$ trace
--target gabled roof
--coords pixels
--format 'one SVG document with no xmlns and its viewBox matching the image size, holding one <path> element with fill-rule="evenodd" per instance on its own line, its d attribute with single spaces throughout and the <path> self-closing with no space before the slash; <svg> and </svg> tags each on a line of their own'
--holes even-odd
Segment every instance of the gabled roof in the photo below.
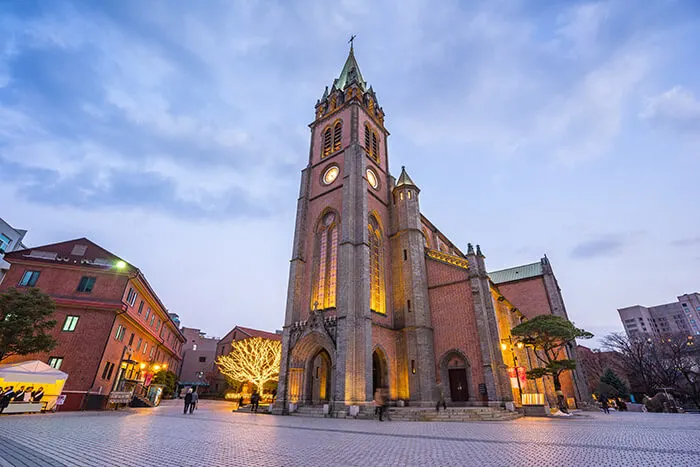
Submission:
<svg viewBox="0 0 700 467">
<path fill-rule="evenodd" d="M 131 272 L 137 268 L 112 253 L 86 238 L 82 238 L 15 251 L 5 254 L 5 259 L 12 264 L 12 259 L 19 260 L 28 260 L 49 263 L 67 264 L 86 267 L 93 267 L 103 269 L 115 267 L 118 262 L 123 261 L 127 267 L 122 268 L 122 272 Z"/>
<path fill-rule="evenodd" d="M 340 74 L 339 78 L 334 81 L 333 88 L 343 90 L 354 82 L 358 84 L 363 91 L 367 91 L 367 85 L 363 78 L 358 64 L 355 58 L 353 46 L 351 46 L 348 57 Z"/>
<path fill-rule="evenodd" d="M 488 273 L 489 277 L 495 284 L 499 284 L 530 278 L 542 276 L 543 274 L 542 262 L 528 264 Z"/>
<path fill-rule="evenodd" d="M 241 326 L 235 326 L 232 330 L 227 333 L 220 341 L 226 341 L 235 331 L 239 331 L 249 337 L 258 337 L 266 339 L 281 341 L 283 335 L 255 329 Z"/>
</svg>

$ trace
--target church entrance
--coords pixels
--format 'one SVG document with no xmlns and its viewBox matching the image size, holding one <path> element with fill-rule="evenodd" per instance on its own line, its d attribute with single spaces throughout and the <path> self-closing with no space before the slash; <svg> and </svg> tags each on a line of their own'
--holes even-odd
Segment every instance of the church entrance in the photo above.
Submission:
<svg viewBox="0 0 700 467">
<path fill-rule="evenodd" d="M 330 357 L 325 350 L 321 350 L 313 359 L 312 370 L 312 404 L 321 404 L 329 401 L 331 393 L 331 362 Z"/>
<path fill-rule="evenodd" d="M 469 397 L 468 390 L 466 368 L 461 368 L 459 369 L 448 369 L 451 398 L 453 402 L 460 402 L 467 401 Z"/>
<path fill-rule="evenodd" d="M 388 375 L 386 358 L 379 348 L 373 352 L 372 359 L 372 379 L 373 383 L 372 394 L 379 388 L 388 388 Z"/>
</svg>

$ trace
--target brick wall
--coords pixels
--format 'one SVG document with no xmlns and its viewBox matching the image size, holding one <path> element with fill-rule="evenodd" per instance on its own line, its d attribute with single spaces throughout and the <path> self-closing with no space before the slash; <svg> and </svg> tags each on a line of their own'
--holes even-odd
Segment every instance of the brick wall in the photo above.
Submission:
<svg viewBox="0 0 700 467">
<path fill-rule="evenodd" d="M 431 259 L 426 259 L 431 314 L 434 334 L 434 343 L 437 374 L 439 378 L 439 364 L 444 354 L 453 349 L 457 349 L 467 357 L 470 366 L 472 386 L 468 389 L 470 396 L 475 395 L 479 384 L 484 383 L 484 376 L 482 368 L 482 358 L 475 316 L 470 283 L 468 277 L 468 271 L 460 268 L 442 263 Z M 445 387 L 449 382 L 442 382 Z"/>
</svg>

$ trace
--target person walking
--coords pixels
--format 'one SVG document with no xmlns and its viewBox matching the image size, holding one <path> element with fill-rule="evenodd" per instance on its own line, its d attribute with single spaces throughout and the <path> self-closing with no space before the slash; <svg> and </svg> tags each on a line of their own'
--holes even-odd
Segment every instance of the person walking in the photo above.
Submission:
<svg viewBox="0 0 700 467">
<path fill-rule="evenodd" d="M 189 388 L 185 396 L 184 401 L 184 414 L 187 414 L 189 409 L 192 402 L 193 395 L 192 394 L 192 390 L 193 389 Z"/>
<path fill-rule="evenodd" d="M 189 410 L 190 414 L 192 414 L 196 408 L 198 403 L 198 393 L 196 390 L 192 393 L 192 397 L 190 406 Z"/>
<path fill-rule="evenodd" d="M 374 393 L 374 404 L 375 408 L 374 415 L 377 416 L 380 414 L 380 410 L 381 408 L 380 403 L 381 397 L 380 392 L 380 388 L 377 388 Z"/>
<path fill-rule="evenodd" d="M 379 422 L 383 421 L 384 404 L 384 402 L 385 404 L 383 391 L 381 389 L 377 389 L 376 393 L 375 394 L 375 405 L 378 410 L 379 418 Z"/>
<path fill-rule="evenodd" d="M 445 411 L 446 409 L 446 402 L 444 396 L 444 392 L 443 388 L 441 384 L 437 384 L 437 395 L 436 412 L 440 412 L 439 411 L 441 405 Z"/>
<path fill-rule="evenodd" d="M 603 397 L 605 398 L 602 398 L 601 405 L 602 409 L 605 414 L 609 414 L 609 406 L 607 398 Z"/>
<path fill-rule="evenodd" d="M 4 412 L 4 409 L 8 407 L 11 400 L 14 396 L 13 386 L 7 386 L 3 391 L 0 397 L 0 413 Z"/>
</svg>

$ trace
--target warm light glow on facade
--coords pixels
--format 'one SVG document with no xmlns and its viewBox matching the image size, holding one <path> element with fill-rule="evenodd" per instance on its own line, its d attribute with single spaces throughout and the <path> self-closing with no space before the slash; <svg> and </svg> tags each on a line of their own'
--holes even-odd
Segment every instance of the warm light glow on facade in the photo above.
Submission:
<svg viewBox="0 0 700 467">
<path fill-rule="evenodd" d="M 120 260 L 115 263 L 115 267 L 118 269 L 124 269 L 126 266 L 126 262 Z"/>
<path fill-rule="evenodd" d="M 331 212 L 325 214 L 319 227 L 317 234 L 317 255 L 315 267 L 315 278 L 313 283 L 314 287 L 311 303 L 311 309 L 315 307 L 321 310 L 336 307 L 336 301 L 337 251 L 338 243 L 338 230 L 336 214 Z"/>
<path fill-rule="evenodd" d="M 379 224 L 373 216 L 370 216 L 368 226 L 369 232 L 370 254 L 370 309 L 378 313 L 386 314 L 386 300 L 383 265 L 382 234 Z"/>
</svg>

